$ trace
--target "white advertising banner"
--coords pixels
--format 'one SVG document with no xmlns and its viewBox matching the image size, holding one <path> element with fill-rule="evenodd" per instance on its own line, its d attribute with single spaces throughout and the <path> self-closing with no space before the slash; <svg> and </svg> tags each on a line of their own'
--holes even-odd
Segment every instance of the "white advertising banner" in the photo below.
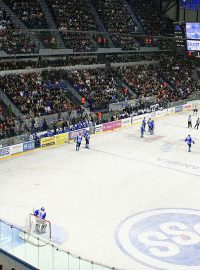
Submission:
<svg viewBox="0 0 200 270">
<path fill-rule="evenodd" d="M 95 128 L 95 133 L 99 133 L 103 131 L 103 127 L 102 129 L 103 125 L 101 123 L 100 125 L 96 125 Z"/>
<path fill-rule="evenodd" d="M 122 127 L 126 126 L 131 125 L 131 117 L 127 118 L 121 120 L 122 122 Z"/>
<path fill-rule="evenodd" d="M 16 154 L 22 152 L 23 152 L 23 143 L 19 144 L 17 144 L 10 147 L 11 149 L 10 148 L 11 155 Z"/>
<path fill-rule="evenodd" d="M 137 115 L 139 116 L 134 116 L 132 119 L 133 123 L 142 122 L 142 120 L 144 117 L 144 115 Z"/>
</svg>

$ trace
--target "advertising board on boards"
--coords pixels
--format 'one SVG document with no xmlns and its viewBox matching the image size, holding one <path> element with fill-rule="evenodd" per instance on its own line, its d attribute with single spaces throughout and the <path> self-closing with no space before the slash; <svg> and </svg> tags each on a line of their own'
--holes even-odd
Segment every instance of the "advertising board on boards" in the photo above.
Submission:
<svg viewBox="0 0 200 270">
<path fill-rule="evenodd" d="M 12 145 L 10 148 L 11 155 L 23 152 L 23 143 L 19 143 L 21 144 Z"/>
<path fill-rule="evenodd" d="M 55 136 L 55 144 L 58 145 L 63 144 L 67 142 L 68 142 L 68 133 L 61 133 L 63 134 L 59 134 Z"/>
<path fill-rule="evenodd" d="M 54 135 L 53 137 L 49 137 L 43 138 L 41 140 L 41 147 L 45 147 L 50 146 L 55 144 L 55 140 Z"/>
<path fill-rule="evenodd" d="M 35 149 L 35 143 L 32 139 L 32 141 L 24 142 L 23 145 L 23 152 L 29 151 Z"/>
<path fill-rule="evenodd" d="M 7 147 L 0 148 L 0 157 L 6 157 L 11 155 L 10 147 L 9 146 Z"/>
<path fill-rule="evenodd" d="M 180 106 L 175 107 L 175 113 L 181 112 L 183 110 L 183 106 L 182 105 Z"/>
<path fill-rule="evenodd" d="M 107 122 L 109 123 L 104 123 L 102 127 L 103 129 L 103 131 L 108 131 L 116 129 L 121 127 L 122 122 L 120 121 L 122 120 L 117 120 L 119 121 Z"/>
</svg>

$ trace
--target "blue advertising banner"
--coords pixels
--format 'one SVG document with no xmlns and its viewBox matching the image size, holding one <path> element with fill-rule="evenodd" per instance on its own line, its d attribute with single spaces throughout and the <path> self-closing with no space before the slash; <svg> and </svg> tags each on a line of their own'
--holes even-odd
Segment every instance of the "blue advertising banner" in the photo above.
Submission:
<svg viewBox="0 0 200 270">
<path fill-rule="evenodd" d="M 175 107 L 175 113 L 180 112 L 183 110 L 183 106 L 182 105 L 180 106 Z"/>
<path fill-rule="evenodd" d="M 23 152 L 29 151 L 35 149 L 35 142 L 33 141 L 29 141 L 24 143 L 23 144 Z"/>
</svg>

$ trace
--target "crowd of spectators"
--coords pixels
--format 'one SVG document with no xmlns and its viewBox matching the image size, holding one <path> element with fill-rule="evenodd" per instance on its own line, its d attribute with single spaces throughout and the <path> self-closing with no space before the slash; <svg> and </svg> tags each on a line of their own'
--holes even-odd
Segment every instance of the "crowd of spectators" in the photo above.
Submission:
<svg viewBox="0 0 200 270">
<path fill-rule="evenodd" d="M 57 86 L 49 88 L 42 82 L 41 74 L 37 73 L 30 73 L 32 74 L 8 75 L 0 77 L 0 87 L 26 118 L 28 118 L 57 113 L 63 111 L 73 110 L 74 106 L 67 97 L 62 87 Z"/>
<path fill-rule="evenodd" d="M 144 109 L 150 107 L 146 100 L 153 100 L 161 106 L 164 107 L 170 102 L 186 99 L 194 92 L 200 90 L 200 82 L 193 77 L 193 70 L 195 62 L 188 58 L 181 56 L 162 56 L 160 60 L 160 64 L 154 65 L 122 66 L 118 67 L 70 70 L 71 71 L 61 70 L 47 70 L 40 73 L 22 74 L 16 75 L 16 74 L 0 76 L 0 87 L 23 114 L 25 118 L 38 117 L 45 115 L 67 111 L 70 112 L 75 109 L 80 108 L 73 104 L 63 87 L 63 83 L 69 84 L 85 99 L 84 106 L 88 107 L 95 112 L 103 110 L 108 111 L 109 104 L 132 99 L 140 101 L 140 109 Z M 10 119 L 6 121 L 6 125 L 10 127 Z M 12 132 L 12 129 L 9 129 L 5 132 Z"/>
<path fill-rule="evenodd" d="M 52 0 L 48 2 L 51 8 L 51 9 L 55 16 L 55 18 L 59 28 L 62 29 L 76 31 L 96 31 L 97 29 L 97 25 L 96 25 L 94 16 L 91 11 L 87 0 L 71 0 L 66 2 L 65 0 Z"/>
<path fill-rule="evenodd" d="M 171 35 L 173 30 L 173 28 L 172 21 L 166 17 L 162 15 L 162 14 L 159 9 L 156 5 L 155 1 L 149 0 L 129 0 L 131 6 L 134 12 L 137 16 L 142 26 L 144 31 L 148 34 L 150 34 L 154 36 L 164 36 Z"/>
<path fill-rule="evenodd" d="M 95 0 L 97 1 L 93 1 L 97 11 L 108 32 L 113 33 L 133 33 L 138 32 L 137 24 L 135 22 L 132 18 L 128 10 L 124 4 L 124 0 Z"/>
<path fill-rule="evenodd" d="M 141 65 L 137 66 L 130 66 L 107 69 L 79 70 L 71 71 L 68 76 L 69 81 L 78 92 L 88 100 L 92 110 L 107 109 L 109 104 L 127 100 L 128 99 L 137 99 L 154 98 L 160 104 L 164 106 L 170 102 L 186 99 L 194 92 L 200 89 L 200 83 L 194 77 L 192 73 L 192 67 L 188 64 L 190 60 L 187 60 L 182 57 L 171 57 L 161 59 L 160 65 L 151 65 L 145 66 Z M 172 89 L 167 83 L 173 87 Z"/>
<path fill-rule="evenodd" d="M 200 91 L 200 82 L 194 78 L 193 70 L 195 66 L 195 59 L 193 62 L 191 58 L 176 55 L 176 56 L 165 58 L 167 57 L 162 57 L 160 61 L 160 65 L 158 71 L 160 76 L 176 90 L 174 91 L 170 91 L 170 94 L 168 94 L 167 99 L 169 102 L 172 101 L 176 101 L 180 100 L 187 99 L 189 95 L 193 93 L 193 92 Z"/>
<path fill-rule="evenodd" d="M 140 45 L 145 46 L 145 41 L 131 35 L 140 33 L 138 27 L 123 0 L 98 0 L 94 1 L 84 0 L 71 0 L 66 2 L 65 0 L 47 0 L 49 6 L 66 47 L 72 49 L 76 52 L 88 52 L 95 51 L 100 47 L 106 48 L 110 46 L 108 36 L 98 34 L 99 28 L 97 20 L 91 7 L 92 2 L 101 20 L 109 33 L 114 46 L 122 48 L 124 50 L 138 50 Z M 14 26 L 5 11 L 0 10 L 0 17 L 5 17 L 0 22 L 0 30 L 3 28 L 6 35 L 1 32 L 2 44 L 0 48 L 9 53 L 19 54 L 22 53 L 34 53 L 38 50 L 34 40 L 40 40 L 46 48 L 56 49 L 58 45 L 55 37 L 55 33 L 51 32 L 48 28 L 47 22 L 43 11 L 38 0 L 32 2 L 23 0 L 6 0 L 6 2 L 21 21 L 30 29 L 48 29 L 47 31 L 42 30 L 42 32 L 38 31 L 29 34 L 22 32 L 19 27 Z M 129 3 L 137 16 L 146 34 L 159 35 L 172 34 L 172 25 L 171 21 L 160 14 L 157 8 L 152 3 L 147 0 L 129 0 Z M 163 49 L 169 48 L 168 40 L 153 40 L 152 44 L 147 46 L 158 46 Z M 115 33 L 114 35 L 110 33 Z"/>
<path fill-rule="evenodd" d="M 28 28 L 33 29 L 44 29 L 48 28 L 48 27 L 45 16 L 42 10 L 38 0 L 31 1 L 21 0 L 6 0 L 6 2 L 12 10 L 21 20 Z"/>
<path fill-rule="evenodd" d="M 30 37 L 26 35 L 21 31 L 19 27 L 14 26 L 10 16 L 7 15 L 7 12 L 0 7 L 0 50 L 2 50 L 10 54 L 16 54 L 31 53 L 35 53 L 37 48 L 36 49 L 36 44 L 32 41 L 31 41 Z"/>
<path fill-rule="evenodd" d="M 95 42 L 95 36 L 93 39 L 93 34 L 80 32 L 67 32 L 66 30 L 62 30 L 61 33 L 61 35 L 66 47 L 72 49 L 76 52 L 89 52 L 96 51 L 98 47 L 97 44 L 96 40 Z"/>
<path fill-rule="evenodd" d="M 130 98 L 129 92 L 124 90 L 124 88 L 121 82 L 117 77 L 117 74 L 115 69 L 98 68 L 98 69 L 79 70 L 71 71 L 68 76 L 69 80 L 75 89 L 80 95 L 85 97 L 87 102 L 88 102 L 91 110 L 95 110 L 108 109 L 109 103 L 113 103 L 122 101 L 126 99 Z"/>
<path fill-rule="evenodd" d="M 0 6 L 0 33 L 6 30 L 7 29 L 13 28 L 13 27 L 12 20 L 11 22 L 10 16 L 8 16 L 5 10 L 3 10 Z"/>
<path fill-rule="evenodd" d="M 1 60 L 0 63 L 0 70 L 2 71 L 17 70 L 22 69 L 37 68 L 38 66 L 38 62 L 36 59 L 35 61 L 31 60 L 26 61 L 22 60 L 17 61 L 11 60 Z"/>
<path fill-rule="evenodd" d="M 140 65 L 135 67 L 136 66 L 124 67 L 120 68 L 120 72 L 123 80 L 129 87 L 133 92 L 134 94 L 134 98 L 138 99 L 141 98 L 153 96 L 157 96 L 160 90 L 161 86 L 159 78 L 154 65 L 150 65 L 146 66 L 142 65 Z"/>
<path fill-rule="evenodd" d="M 140 46 L 138 42 L 135 37 L 131 36 L 133 35 L 120 34 L 122 35 L 116 34 L 112 35 L 111 34 L 111 39 L 115 47 L 120 48 L 123 50 L 138 50 Z"/>
<path fill-rule="evenodd" d="M 30 29 L 48 29 L 48 25 L 46 20 L 45 15 L 40 5 L 39 0 L 32 1 L 20 0 L 5 0 L 13 11 L 24 24 Z M 55 33 L 53 34 L 49 29 L 48 31 L 44 31 L 40 32 L 41 31 L 35 31 L 34 33 L 34 37 L 38 39 L 43 43 L 46 48 L 52 49 L 56 49 L 57 45 L 56 44 Z"/>
<path fill-rule="evenodd" d="M 0 100 L 0 140 L 5 138 L 15 136 L 15 123 L 14 118 L 12 114 L 11 108 L 6 108 L 4 104 Z"/>
<path fill-rule="evenodd" d="M 91 9 L 87 0 L 72 0 L 68 1 L 62 0 L 52 0 L 48 1 L 51 11 L 57 24 L 58 29 L 61 31 L 61 35 L 64 41 L 67 48 L 73 49 L 76 51 L 85 51 L 83 50 L 89 51 L 93 50 L 97 46 L 97 42 L 90 33 L 83 33 L 80 31 L 95 31 L 99 30 L 97 25 L 95 21 L 95 17 L 91 10 Z"/>
<path fill-rule="evenodd" d="M 149 113 L 160 110 L 163 110 L 164 107 L 157 103 L 153 103 L 149 101 L 145 100 L 147 101 L 139 101 L 134 105 L 130 105 L 125 107 L 122 112 L 117 113 L 112 115 L 111 117 L 111 121 L 113 121 L 127 118 L 131 116 L 136 116 L 141 115 L 147 113 Z"/>
</svg>

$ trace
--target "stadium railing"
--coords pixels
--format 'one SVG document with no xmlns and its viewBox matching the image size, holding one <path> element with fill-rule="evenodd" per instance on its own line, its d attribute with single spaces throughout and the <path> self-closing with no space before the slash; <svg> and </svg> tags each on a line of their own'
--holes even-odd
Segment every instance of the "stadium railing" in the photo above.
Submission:
<svg viewBox="0 0 200 270">
<path fill-rule="evenodd" d="M 98 263 L 75 255 L 61 247 L 56 244 L 36 235 L 8 223 L 0 219 L 0 241 L 2 250 L 31 265 L 36 268 L 42 270 L 51 269 L 58 270 L 62 269 L 71 270 L 110 270 L 115 268 Z M 52 235 L 53 238 L 56 235 Z"/>
<path fill-rule="evenodd" d="M 9 48 L 6 42 L 2 46 L 0 53 L 0 57 L 20 56 L 49 55 L 63 55 L 74 54 L 97 53 L 102 53 L 118 51 L 132 51 L 139 52 L 151 50 L 153 51 L 158 50 L 174 50 L 174 37 L 155 36 L 131 33 L 112 33 L 92 31 L 72 31 L 53 29 L 49 30 L 45 29 L 20 29 L 20 33 L 24 34 L 26 38 L 28 38 L 31 40 L 37 40 L 37 43 L 35 45 L 34 50 L 28 50 L 23 42 L 20 45 Z M 104 45 L 104 43 L 100 44 L 98 42 L 98 37 L 107 37 L 108 35 L 116 40 L 114 46 L 109 43 Z M 54 37 L 59 32 L 63 38 L 65 45 L 63 48 L 63 42 L 56 44 Z M 12 37 L 16 34 L 16 29 L 9 29 L 9 31 L 3 36 Z M 16 39 L 18 38 L 16 35 Z"/>
</svg>

